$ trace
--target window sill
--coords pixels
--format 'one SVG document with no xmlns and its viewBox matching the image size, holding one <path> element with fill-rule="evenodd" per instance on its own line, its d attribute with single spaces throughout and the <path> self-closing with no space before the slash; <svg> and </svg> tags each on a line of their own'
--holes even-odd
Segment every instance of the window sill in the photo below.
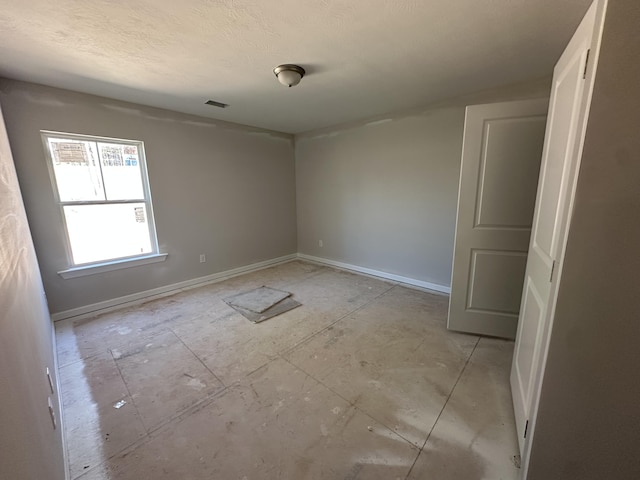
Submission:
<svg viewBox="0 0 640 480">
<path fill-rule="evenodd" d="M 73 267 L 62 271 L 57 272 L 62 278 L 67 279 L 75 278 L 111 271 L 143 265 L 165 261 L 168 255 L 167 253 L 162 253 L 160 254 L 154 254 L 141 257 L 137 257 L 128 259 L 116 260 L 103 263 L 84 266 Z"/>
</svg>

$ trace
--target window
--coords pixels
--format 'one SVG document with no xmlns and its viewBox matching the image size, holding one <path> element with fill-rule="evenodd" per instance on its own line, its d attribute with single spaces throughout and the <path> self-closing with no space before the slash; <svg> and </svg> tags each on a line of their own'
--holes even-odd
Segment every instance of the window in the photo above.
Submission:
<svg viewBox="0 0 640 480">
<path fill-rule="evenodd" d="M 158 256 L 158 249 L 142 142 L 53 132 L 41 132 L 48 156 L 51 176 L 66 232 L 70 269 L 61 274 L 98 265 L 120 263 L 124 260 L 133 260 Z"/>
</svg>

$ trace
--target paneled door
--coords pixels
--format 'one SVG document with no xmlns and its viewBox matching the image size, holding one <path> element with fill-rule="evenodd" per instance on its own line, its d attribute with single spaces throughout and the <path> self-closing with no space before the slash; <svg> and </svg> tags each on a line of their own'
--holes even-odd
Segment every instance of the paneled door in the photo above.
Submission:
<svg viewBox="0 0 640 480">
<path fill-rule="evenodd" d="M 511 374 L 511 384 L 519 443 L 523 458 L 523 470 L 526 470 L 526 445 L 530 438 L 534 426 L 532 421 L 539 395 L 539 387 L 542 376 L 557 293 L 558 278 L 561 274 L 567 231 L 575 188 L 595 74 L 606 1 L 597 0 L 591 7 L 556 65 L 554 72 L 542 164 L 536 202 L 535 213 L 525 277 L 521 309 Z"/>
<path fill-rule="evenodd" d="M 458 205 L 448 326 L 452 330 L 509 338 L 515 337 L 520 306 L 544 139 L 548 99 L 468 106 L 466 110 Z"/>
</svg>

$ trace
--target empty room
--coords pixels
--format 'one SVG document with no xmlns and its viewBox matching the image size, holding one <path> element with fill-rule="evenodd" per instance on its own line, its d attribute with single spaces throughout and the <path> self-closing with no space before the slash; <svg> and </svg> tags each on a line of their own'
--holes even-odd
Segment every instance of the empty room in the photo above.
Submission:
<svg viewBox="0 0 640 480">
<path fill-rule="evenodd" d="M 640 382 L 640 295 L 640 221 L 640 4 L 635 0 L 487 0 L 167 1 L 3 1 L 0 22 L 0 480 L 311 479 L 352 480 L 580 480 L 640 478 Z"/>
</svg>

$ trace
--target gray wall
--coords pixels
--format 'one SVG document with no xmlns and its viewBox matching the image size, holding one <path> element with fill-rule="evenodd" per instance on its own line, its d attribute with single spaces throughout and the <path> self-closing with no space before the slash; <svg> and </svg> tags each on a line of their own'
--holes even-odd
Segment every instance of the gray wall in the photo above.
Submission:
<svg viewBox="0 0 640 480">
<path fill-rule="evenodd" d="M 0 111 L 0 390 L 2 394 L 2 404 L 0 408 L 0 478 L 31 480 L 45 479 L 60 480 L 65 476 L 59 405 L 56 389 L 52 395 L 44 369 L 49 368 L 55 383 L 57 374 L 54 362 L 53 341 L 53 330 L 45 302 L 40 275 L 2 117 Z M 54 430 L 48 409 L 47 397 L 51 397 L 59 426 Z"/>
<path fill-rule="evenodd" d="M 43 86 L 0 79 L 0 97 L 37 252 L 51 312 L 58 312 L 223 271 L 296 252 L 295 181 L 293 138 L 288 135 L 260 130 Z M 144 141 L 160 251 L 170 254 L 165 262 L 72 279 L 63 280 L 56 272 L 68 268 L 59 209 L 55 203 L 40 135 L 40 129 L 132 139 Z M 207 254 L 207 263 L 199 263 L 199 253 Z"/>
<path fill-rule="evenodd" d="M 640 4 L 635 0 L 616 0 L 609 3 L 580 172 L 573 216 L 570 228 L 549 352 L 532 449 L 529 480 L 566 479 L 640 479 L 640 381 L 640 281 L 640 97 L 638 87 L 640 83 Z"/>
<path fill-rule="evenodd" d="M 495 90 L 464 97 L 426 109 L 375 119 L 367 123 L 361 123 L 295 136 L 298 232 L 298 252 L 394 274 L 443 286 L 450 286 L 465 109 L 465 105 L 549 96 L 550 83 L 547 78 L 532 83 Z M 325 245 L 319 248 L 319 240 Z"/>
</svg>

